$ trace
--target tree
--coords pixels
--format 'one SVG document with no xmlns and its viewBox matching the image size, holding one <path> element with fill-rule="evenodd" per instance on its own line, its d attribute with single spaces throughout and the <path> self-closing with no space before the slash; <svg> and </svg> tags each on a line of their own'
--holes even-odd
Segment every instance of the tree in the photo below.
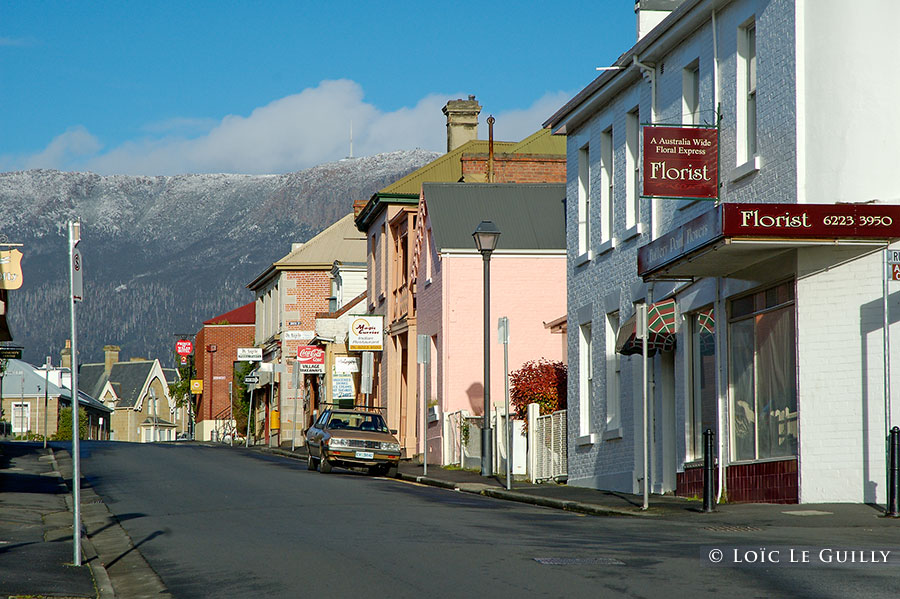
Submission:
<svg viewBox="0 0 900 599">
<path fill-rule="evenodd" d="M 238 434 L 246 434 L 247 428 L 247 423 L 250 407 L 250 392 L 244 382 L 245 377 L 249 375 L 258 365 L 253 362 L 237 362 L 234 368 L 234 374 L 233 397 L 234 402 L 233 409 L 233 416 Z"/>
<path fill-rule="evenodd" d="M 179 366 L 179 380 L 169 385 L 169 391 L 170 395 L 174 400 L 177 406 L 182 407 L 191 406 L 192 413 L 196 414 L 197 407 L 194 403 L 194 397 L 191 393 L 190 386 L 190 380 L 193 373 L 193 365 L 192 367 L 193 355 L 189 359 L 188 364 Z"/>
<path fill-rule="evenodd" d="M 72 440 L 72 408 L 69 407 L 60 409 L 57 432 L 53 437 L 56 440 Z M 83 410 L 79 410 L 79 439 L 87 439 L 88 435 L 88 414 Z"/>
<path fill-rule="evenodd" d="M 535 361 L 529 361 L 510 375 L 510 400 L 514 408 L 514 418 L 526 421 L 527 406 L 531 403 L 537 403 L 540 407 L 540 414 L 545 415 L 566 408 L 567 378 L 567 366 L 559 361 L 552 361 L 542 359 Z"/>
</svg>

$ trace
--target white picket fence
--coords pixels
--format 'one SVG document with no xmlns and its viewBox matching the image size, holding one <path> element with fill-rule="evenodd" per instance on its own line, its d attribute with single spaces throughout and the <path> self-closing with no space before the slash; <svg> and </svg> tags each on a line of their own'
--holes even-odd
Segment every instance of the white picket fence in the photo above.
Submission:
<svg viewBox="0 0 900 599">
<path fill-rule="evenodd" d="M 563 480 L 567 475 L 567 414 L 565 409 L 546 416 L 538 416 L 539 405 L 531 404 L 528 411 L 530 424 L 527 437 L 522 437 L 524 422 L 514 420 L 513 445 L 513 475 L 526 475 L 530 481 Z M 444 414 L 443 465 L 456 465 L 466 469 L 481 469 L 481 433 L 483 417 L 470 415 L 466 410 Z M 505 473 L 507 454 L 505 443 L 505 427 L 506 416 L 501 410 L 495 410 L 492 414 L 494 472 Z"/>
</svg>

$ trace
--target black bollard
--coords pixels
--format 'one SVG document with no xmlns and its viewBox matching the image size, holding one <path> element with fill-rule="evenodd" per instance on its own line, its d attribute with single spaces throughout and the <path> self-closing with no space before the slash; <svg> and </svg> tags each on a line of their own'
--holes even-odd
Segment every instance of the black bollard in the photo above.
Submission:
<svg viewBox="0 0 900 599">
<path fill-rule="evenodd" d="M 703 432 L 704 442 L 704 456 L 703 479 L 703 512 L 708 513 L 714 511 L 714 477 L 715 473 L 714 466 L 714 433 L 710 428 Z"/>
<path fill-rule="evenodd" d="M 891 428 L 889 439 L 889 464 L 888 501 L 886 517 L 900 517 L 900 427 L 896 427 Z"/>
</svg>

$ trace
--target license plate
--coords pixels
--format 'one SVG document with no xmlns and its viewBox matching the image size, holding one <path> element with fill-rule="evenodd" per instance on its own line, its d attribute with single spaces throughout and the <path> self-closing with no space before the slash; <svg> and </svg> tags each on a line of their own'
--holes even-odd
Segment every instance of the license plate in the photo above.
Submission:
<svg viewBox="0 0 900 599">
<path fill-rule="evenodd" d="M 356 458 L 361 459 L 373 459 L 374 457 L 374 453 L 372 452 L 360 451 L 356 451 L 355 456 Z"/>
</svg>

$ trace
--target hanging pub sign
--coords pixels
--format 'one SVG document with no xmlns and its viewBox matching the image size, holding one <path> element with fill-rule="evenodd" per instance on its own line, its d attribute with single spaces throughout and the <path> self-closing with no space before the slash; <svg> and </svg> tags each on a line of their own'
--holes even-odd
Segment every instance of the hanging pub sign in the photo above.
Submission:
<svg viewBox="0 0 900 599">
<path fill-rule="evenodd" d="M 349 340 L 349 351 L 383 351 L 383 316 L 379 315 L 350 315 Z"/>
<path fill-rule="evenodd" d="M 718 128 L 645 126 L 643 130 L 643 196 L 649 196 L 694 199 L 718 199 Z"/>
<path fill-rule="evenodd" d="M 14 249 L 0 252 L 0 289 L 12 290 L 19 289 L 22 285 L 22 275 L 21 260 L 23 255 L 21 251 Z"/>
</svg>

